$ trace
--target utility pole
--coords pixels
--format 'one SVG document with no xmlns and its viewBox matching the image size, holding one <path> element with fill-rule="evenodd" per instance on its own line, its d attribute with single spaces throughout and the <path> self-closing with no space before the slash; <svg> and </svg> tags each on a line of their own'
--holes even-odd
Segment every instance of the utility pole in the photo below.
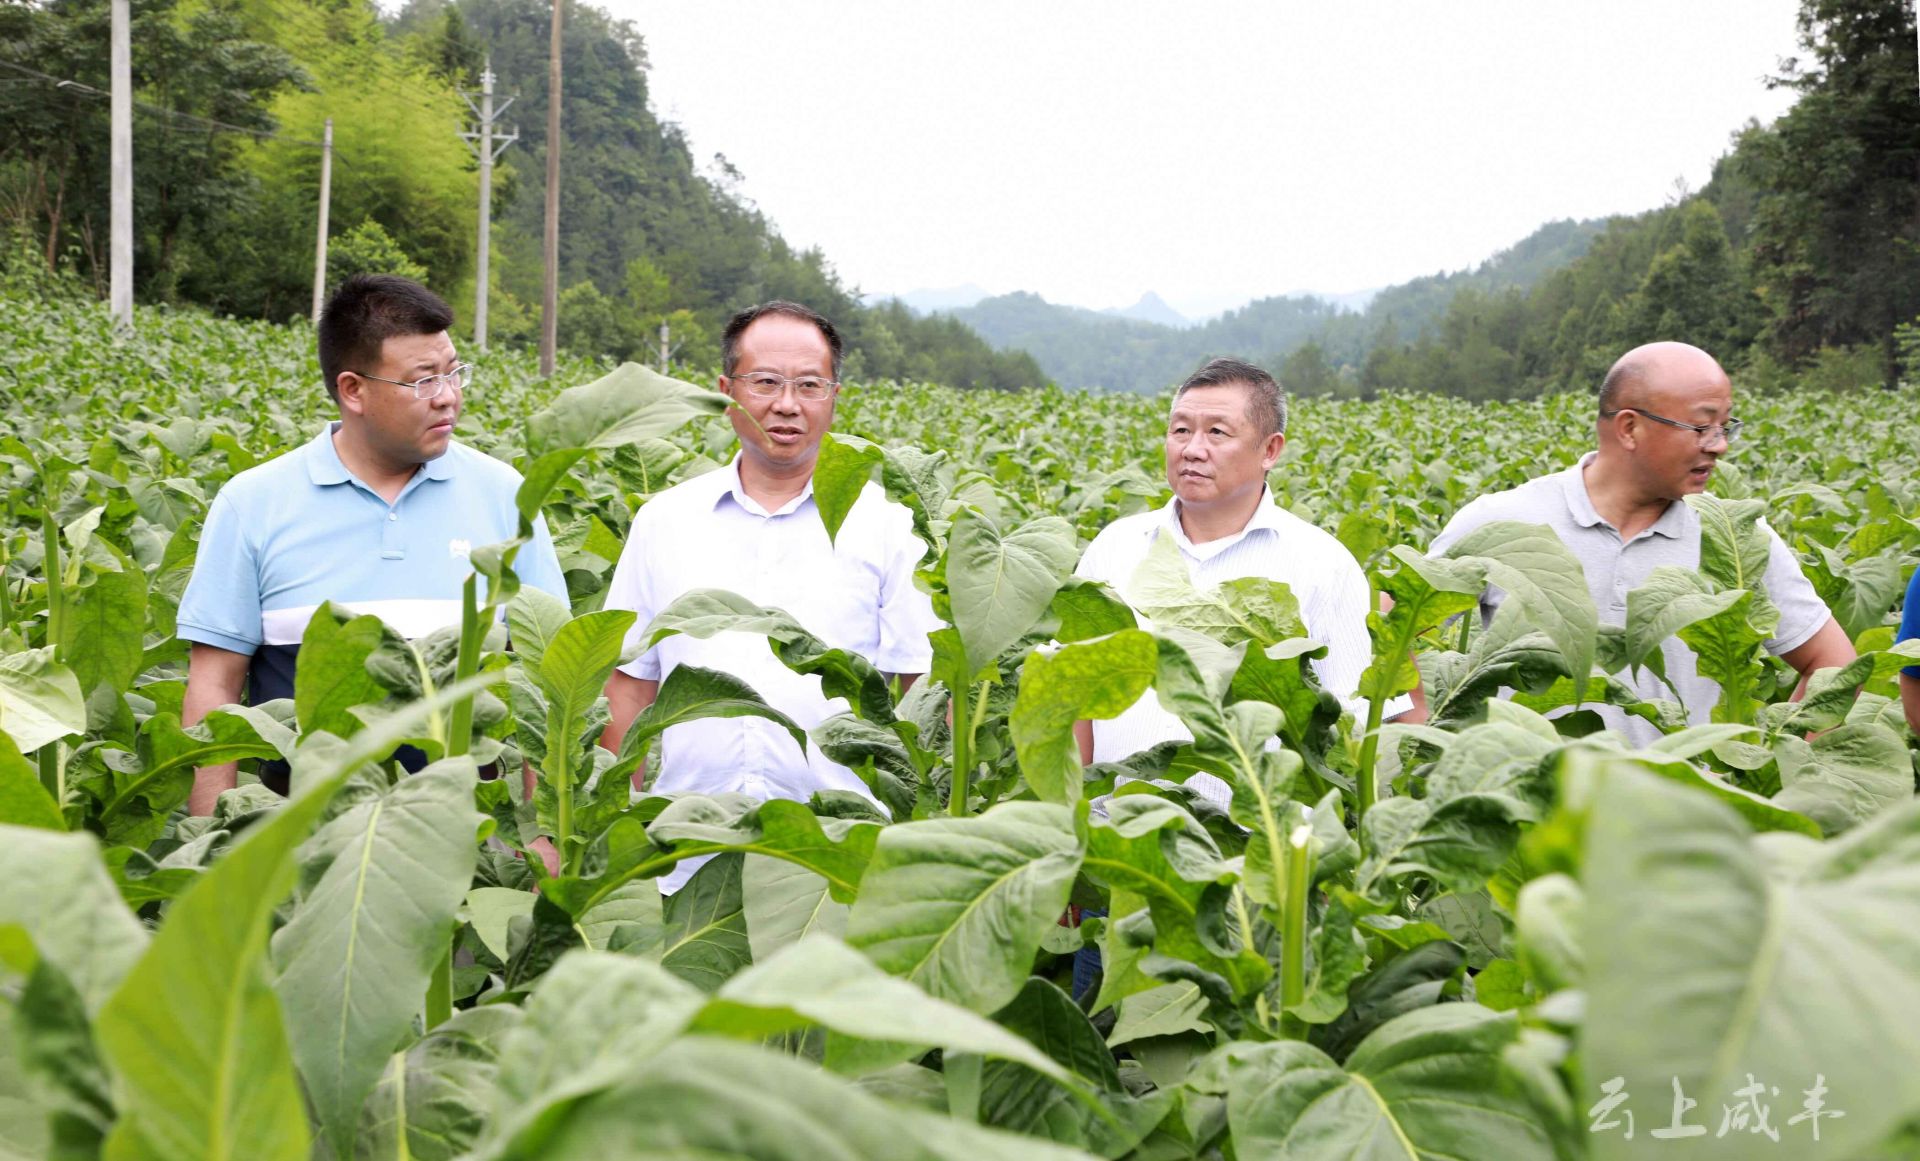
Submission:
<svg viewBox="0 0 1920 1161">
<path fill-rule="evenodd" d="M 468 103 L 478 118 L 475 131 L 460 134 L 469 142 L 479 164 L 479 197 L 475 303 L 473 321 L 475 345 L 482 352 L 487 344 L 490 244 L 491 192 L 494 164 L 500 154 L 520 136 L 517 127 L 509 134 L 499 138 L 496 148 L 493 128 L 498 115 L 505 112 L 515 98 L 509 97 L 496 109 L 493 101 L 495 77 L 488 56 L 481 78 L 480 103 L 476 108 L 468 95 Z"/>
<path fill-rule="evenodd" d="M 111 0 L 110 25 L 110 173 L 109 288 L 110 310 L 117 327 L 130 331 L 133 321 L 132 144 L 131 115 L 130 0 Z"/>
<path fill-rule="evenodd" d="M 326 281 L 330 199 L 330 185 L 333 133 L 333 123 L 330 117 L 324 120 L 319 198 L 316 252 L 311 315 L 312 322 L 317 326 L 322 311 Z"/>
<path fill-rule="evenodd" d="M 554 374 L 557 350 L 559 199 L 561 133 L 563 0 L 552 0 L 552 12 L 548 109 L 545 223 L 543 248 L 544 282 L 539 362 L 541 375 L 548 378 Z"/>
</svg>

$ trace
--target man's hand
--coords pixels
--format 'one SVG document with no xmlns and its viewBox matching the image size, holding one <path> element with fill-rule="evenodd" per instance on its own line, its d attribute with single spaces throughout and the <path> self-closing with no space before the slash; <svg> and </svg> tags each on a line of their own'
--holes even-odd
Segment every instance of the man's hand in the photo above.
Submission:
<svg viewBox="0 0 1920 1161">
<path fill-rule="evenodd" d="M 539 857 L 546 869 L 547 876 L 551 877 L 560 874 L 560 857 L 550 838 L 542 835 L 529 844 L 526 850 Z"/>
<path fill-rule="evenodd" d="M 241 702 L 251 657 L 214 646 L 194 642 L 191 647 L 188 677 L 182 708 L 182 725 L 197 725 L 213 709 Z M 189 813 L 195 816 L 211 815 L 220 794 L 237 784 L 237 764 L 230 762 L 214 766 L 197 768 L 189 798 Z"/>
</svg>

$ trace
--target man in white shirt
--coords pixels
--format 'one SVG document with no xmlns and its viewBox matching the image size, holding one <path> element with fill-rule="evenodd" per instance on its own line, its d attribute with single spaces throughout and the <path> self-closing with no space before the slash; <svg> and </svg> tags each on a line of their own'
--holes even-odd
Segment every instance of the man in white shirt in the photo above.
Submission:
<svg viewBox="0 0 1920 1161">
<path fill-rule="evenodd" d="M 813 473 L 821 440 L 831 426 L 843 351 L 842 339 L 828 320 L 798 303 L 775 301 L 742 311 L 729 321 L 722 338 L 723 369 L 717 386 L 738 404 L 728 412 L 742 446 L 730 467 L 684 481 L 653 498 L 636 513 L 604 605 L 638 614 L 627 647 L 638 648 L 651 619 L 685 592 L 704 588 L 728 589 L 764 607 L 782 608 L 826 644 L 858 653 L 908 686 L 932 663 L 928 633 L 940 627 L 928 596 L 914 586 L 913 573 L 924 551 L 907 511 L 869 482 L 831 542 L 813 497 Z M 695 720 L 669 727 L 658 741 L 660 792 L 733 792 L 798 800 L 829 787 L 871 795 L 857 774 L 825 757 L 810 742 L 803 753 L 786 730 L 759 718 Z M 765 701 L 807 730 L 848 707 L 844 699 L 823 697 L 820 677 L 795 674 L 776 659 L 763 635 L 728 631 L 707 639 L 675 634 L 614 671 L 606 688 L 612 714 L 602 743 L 616 749 L 636 716 L 652 703 L 664 678 L 683 663 L 724 671 L 746 681 Z"/>
<path fill-rule="evenodd" d="M 1481 496 L 1460 509 L 1428 548 L 1431 555 L 1445 552 L 1473 529 L 1501 520 L 1548 525 L 1580 561 L 1602 624 L 1625 624 L 1627 596 L 1663 564 L 1692 570 L 1699 564 L 1701 519 L 1681 498 L 1705 490 L 1717 460 L 1739 435 L 1740 421 L 1731 417 L 1731 384 L 1724 371 L 1707 352 L 1682 343 L 1658 341 L 1623 354 L 1604 379 L 1598 395 L 1597 448 L 1573 466 L 1504 492 Z M 1795 555 L 1763 521 L 1770 553 L 1760 584 L 1780 614 L 1776 635 L 1764 644 L 1804 677 L 1821 668 L 1842 666 L 1856 658 L 1854 647 L 1806 578 Z M 1665 671 L 1694 724 L 1707 723 L 1720 696 L 1719 683 L 1698 673 L 1694 652 L 1676 637 L 1661 643 Z M 1609 706 L 1594 706 L 1608 726 L 1644 746 L 1661 735 L 1650 723 Z M 1649 669 L 1616 675 L 1647 699 L 1672 698 L 1667 686 Z M 1503 594 L 1491 588 L 1482 597 L 1483 620 L 1490 622 Z"/>
<path fill-rule="evenodd" d="M 1119 519 L 1101 531 L 1083 555 L 1076 575 L 1110 584 L 1125 597 L 1134 575 L 1160 537 L 1171 538 L 1197 587 L 1209 587 L 1248 576 L 1286 582 L 1297 601 L 1309 636 L 1327 646 L 1326 656 L 1310 662 L 1322 685 L 1354 710 L 1360 676 L 1372 659 L 1366 623 L 1372 590 L 1358 562 L 1336 538 L 1276 505 L 1265 480 L 1285 447 L 1286 399 L 1275 379 L 1262 368 L 1234 359 L 1218 358 L 1198 369 L 1175 393 L 1165 441 L 1166 476 L 1174 497 L 1161 509 Z M 1163 742 L 1191 740 L 1191 735 L 1151 690 L 1115 719 L 1077 723 L 1083 762 L 1114 762 Z M 1208 774 L 1197 774 L 1186 784 L 1223 805 L 1229 796 L 1226 784 Z M 1412 700 L 1401 698 L 1387 704 L 1386 717 L 1403 717 L 1415 709 Z"/>
</svg>

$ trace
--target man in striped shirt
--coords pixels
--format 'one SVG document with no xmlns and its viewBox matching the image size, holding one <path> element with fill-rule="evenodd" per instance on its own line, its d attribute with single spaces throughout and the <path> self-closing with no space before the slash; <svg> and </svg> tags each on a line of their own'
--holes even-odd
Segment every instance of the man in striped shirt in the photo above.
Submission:
<svg viewBox="0 0 1920 1161">
<path fill-rule="evenodd" d="M 1256 365 L 1220 357 L 1199 368 L 1176 391 L 1165 439 L 1166 476 L 1174 497 L 1163 508 L 1114 521 L 1091 542 L 1076 571 L 1079 576 L 1108 583 L 1125 597 L 1157 540 L 1171 538 L 1194 586 L 1205 588 L 1244 577 L 1262 577 L 1288 584 L 1310 636 L 1327 647 L 1326 655 L 1310 662 L 1321 684 L 1351 708 L 1357 708 L 1356 689 L 1372 654 L 1366 623 L 1372 589 L 1352 554 L 1333 536 L 1279 507 L 1265 481 L 1285 446 L 1286 400 L 1274 377 Z M 1163 742 L 1191 740 L 1191 735 L 1151 690 L 1115 719 L 1077 724 L 1083 762 L 1115 762 Z M 1223 805 L 1229 794 L 1223 781 L 1201 773 L 1186 783 Z M 1386 717 L 1406 715 L 1414 702 L 1400 697 L 1386 706 Z"/>
</svg>

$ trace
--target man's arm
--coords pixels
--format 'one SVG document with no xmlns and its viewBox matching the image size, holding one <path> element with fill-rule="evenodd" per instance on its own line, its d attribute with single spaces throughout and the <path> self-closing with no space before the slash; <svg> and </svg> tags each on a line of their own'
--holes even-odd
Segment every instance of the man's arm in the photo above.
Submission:
<svg viewBox="0 0 1920 1161">
<path fill-rule="evenodd" d="M 1833 617 L 1829 616 L 1823 625 L 1805 642 L 1780 656 L 1802 676 L 1791 699 L 1797 701 L 1805 696 L 1809 677 L 1819 669 L 1842 667 L 1856 659 L 1857 653 L 1845 632 Z"/>
<path fill-rule="evenodd" d="M 1920 680 L 1903 672 L 1899 678 L 1899 686 L 1902 705 L 1908 725 L 1915 733 L 1920 734 Z"/>
<path fill-rule="evenodd" d="M 1092 721 L 1081 720 L 1074 723 L 1073 731 L 1083 767 L 1093 764 L 1094 742 Z"/>
<path fill-rule="evenodd" d="M 656 680 L 636 678 L 616 668 L 609 678 L 604 691 L 609 703 L 610 719 L 600 739 L 600 746 L 617 754 L 625 737 L 635 719 L 657 699 L 660 683 Z M 635 770 L 631 781 L 636 790 L 641 790 L 645 770 Z"/>
<path fill-rule="evenodd" d="M 188 726 L 199 724 L 212 709 L 241 702 L 251 657 L 207 644 L 195 643 L 191 646 L 188 678 L 182 706 L 182 724 Z M 234 787 L 237 781 L 237 763 L 197 768 L 189 798 L 189 812 L 196 816 L 210 815 L 221 792 Z"/>
</svg>

